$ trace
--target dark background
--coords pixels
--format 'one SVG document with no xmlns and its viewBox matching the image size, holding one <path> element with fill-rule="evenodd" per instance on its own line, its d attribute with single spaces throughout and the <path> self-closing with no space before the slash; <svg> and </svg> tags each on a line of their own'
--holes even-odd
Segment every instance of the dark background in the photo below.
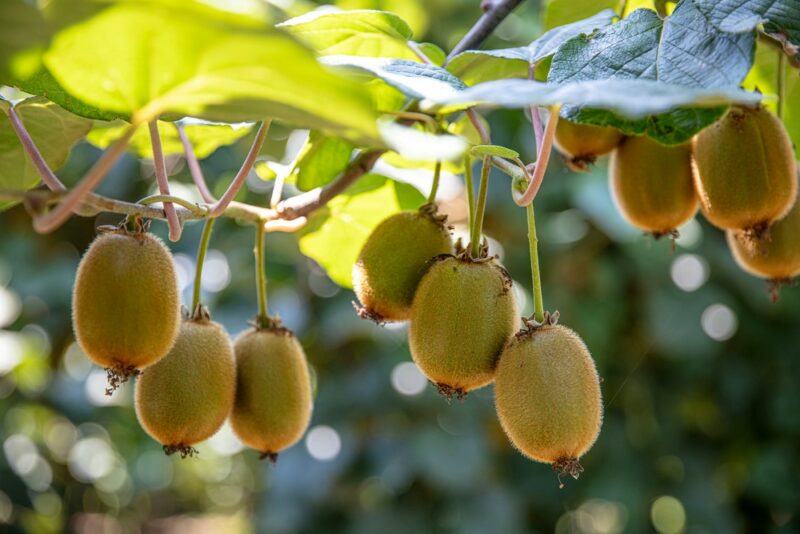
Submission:
<svg viewBox="0 0 800 534">
<path fill-rule="evenodd" d="M 169 532 L 599 532 L 798 532 L 800 523 L 800 289 L 784 289 L 780 302 L 771 305 L 763 283 L 742 273 L 733 263 L 721 234 L 699 218 L 684 229 L 675 252 L 666 241 L 653 242 L 625 224 L 608 195 L 604 159 L 588 174 L 573 174 L 556 157 L 537 200 L 545 305 L 585 339 L 602 375 L 606 416 L 599 440 L 583 460 L 586 472 L 561 490 L 550 467 L 528 461 L 510 448 L 494 415 L 491 386 L 471 394 L 463 403 L 446 403 L 411 367 L 404 327 L 380 328 L 354 316 L 351 291 L 337 288 L 314 263 L 300 255 L 293 235 L 271 234 L 266 238 L 270 305 L 301 338 L 317 380 L 315 410 L 308 438 L 285 453 L 274 468 L 238 445 L 227 430 L 200 447 L 198 459 L 167 458 L 135 421 L 130 384 L 108 401 L 102 394 L 105 373 L 88 362 L 74 343 L 70 323 L 70 294 L 78 259 L 94 236 L 94 226 L 115 222 L 113 216 L 72 220 L 51 236 L 35 235 L 21 206 L 0 214 L 0 521 L 0 530 L 114 532 L 145 530 Z M 225 220 L 215 226 L 204 300 L 234 336 L 255 313 L 251 229 Z M 444 0 L 341 1 L 347 7 L 375 7 L 399 11 L 414 27 L 416 36 L 449 49 L 476 19 L 476 2 Z M 507 178 L 493 174 L 485 230 L 494 240 L 523 297 L 531 292 L 524 212 L 510 201 Z M 154 187 L 151 166 L 127 156 L 98 192 L 130 201 L 147 195 Z M 541 33 L 538 5 L 529 1 L 501 26 L 487 47 L 523 44 Z M 529 124 L 521 113 L 497 111 L 490 116 L 494 142 L 521 150 L 529 162 L 532 143 Z M 202 162 L 213 186 L 224 189 L 250 144 L 249 137 Z M 59 174 L 68 182 L 75 182 L 98 156 L 99 150 L 82 143 Z M 172 247 L 181 268 L 190 274 L 201 226 L 195 222 Z M 282 159 L 289 128 L 274 127 L 264 155 Z M 253 178 L 247 200 L 263 204 L 271 185 Z M 176 160 L 173 181 L 191 184 L 182 162 Z M 165 237 L 165 224 L 155 221 L 152 231 Z"/>
</svg>

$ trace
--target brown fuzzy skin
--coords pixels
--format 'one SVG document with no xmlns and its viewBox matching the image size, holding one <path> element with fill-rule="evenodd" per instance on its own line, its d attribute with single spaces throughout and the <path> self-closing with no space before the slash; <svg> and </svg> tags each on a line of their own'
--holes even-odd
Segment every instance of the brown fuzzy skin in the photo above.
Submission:
<svg viewBox="0 0 800 534">
<path fill-rule="evenodd" d="M 183 320 L 175 344 L 167 355 L 149 368 L 137 379 L 135 391 L 135 407 L 139 422 L 148 434 L 167 448 L 173 450 L 184 449 L 208 438 L 218 431 L 230 413 L 233 406 L 236 384 L 236 369 L 232 343 L 228 335 L 220 324 L 209 320 Z"/>
<path fill-rule="evenodd" d="M 494 378 L 497 359 L 506 344 L 519 325 L 518 312 L 511 285 L 511 279 L 502 267 L 493 260 L 477 262 L 446 255 L 438 259 L 423 276 L 414 299 L 408 338 L 413 359 L 430 381 L 439 386 L 441 391 L 454 393 L 460 396 L 469 391 L 489 384 Z"/>
<path fill-rule="evenodd" d="M 668 146 L 658 143 L 645 136 L 625 138 L 612 153 L 609 170 L 609 178 L 612 195 L 620 212 L 628 222 L 640 229 L 658 236 L 668 234 L 693 217 L 698 210 L 698 199 L 695 192 L 690 145 Z"/>
<path fill-rule="evenodd" d="M 160 360 L 172 347 L 180 326 L 180 302 L 176 273 L 171 253 L 159 238 L 147 233 L 132 234 L 112 232 L 99 235 L 90 246 L 79 265 L 73 290 L 73 326 L 78 343 L 89 358 L 99 365 L 108 368 L 124 368 L 142 369 Z"/>
<path fill-rule="evenodd" d="M 764 108 L 751 109 L 732 107 L 724 117 L 698 134 L 693 142 L 696 187 L 704 215 L 715 226 L 725 229 L 749 230 L 765 227 L 784 216 L 792 206 L 797 194 L 796 164 L 791 141 L 781 121 Z"/>
<path fill-rule="evenodd" d="M 236 398 L 230 420 L 234 432 L 243 443 L 265 455 L 272 456 L 296 443 L 306 431 L 312 414 L 312 396 L 310 376 L 304 351 L 295 336 L 286 329 L 251 329 L 240 335 L 234 343 L 238 373 Z"/>
<path fill-rule="evenodd" d="M 597 157 L 611 152 L 622 140 L 624 134 L 615 128 L 576 123 L 561 118 L 556 127 L 554 142 L 558 151 L 568 158 L 571 164 L 580 168 L 595 161 Z"/>
<path fill-rule="evenodd" d="M 511 442 L 522 454 L 536 461 L 559 465 L 567 460 L 576 460 L 589 450 L 598 437 L 602 421 L 602 402 L 599 378 L 591 355 L 580 337 L 570 329 L 559 325 L 545 325 L 529 333 L 521 333 L 506 347 L 499 361 L 495 383 L 495 405 L 502 426 Z"/>
<path fill-rule="evenodd" d="M 369 316 L 391 321 L 408 320 L 416 288 L 432 257 L 452 252 L 452 244 L 449 232 L 443 224 L 417 211 L 404 211 L 388 218 L 377 226 L 366 242 L 353 269 L 352 279 L 355 293 Z"/>
<path fill-rule="evenodd" d="M 740 232 L 726 231 L 729 247 L 736 261 L 741 268 L 749 273 L 762 278 L 781 281 L 791 279 L 800 275 L 800 203 L 796 203 L 784 218 L 776 222 L 770 227 L 769 234 L 755 239 L 749 236 L 743 236 Z"/>
</svg>

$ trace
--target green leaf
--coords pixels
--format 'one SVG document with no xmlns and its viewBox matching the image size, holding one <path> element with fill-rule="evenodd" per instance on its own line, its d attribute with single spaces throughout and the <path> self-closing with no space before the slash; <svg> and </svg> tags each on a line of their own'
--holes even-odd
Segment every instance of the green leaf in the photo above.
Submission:
<svg viewBox="0 0 800 534">
<path fill-rule="evenodd" d="M 92 125 L 91 121 L 72 114 L 41 97 L 31 97 L 17 104 L 15 108 L 23 123 L 33 139 L 43 157 L 52 170 L 57 170 L 66 160 L 72 147 L 87 134 Z M 18 191 L 23 191 L 38 185 L 40 176 L 28 157 L 11 126 L 7 113 L 10 103 L 0 98 L 0 188 Z M 10 203 L 0 204 L 0 209 L 8 207 Z"/>
<path fill-rule="evenodd" d="M 470 148 L 470 155 L 477 158 L 488 156 L 493 156 L 510 159 L 514 159 L 519 158 L 519 153 L 503 146 L 495 145 L 477 145 Z"/>
<path fill-rule="evenodd" d="M 296 183 L 300 190 L 307 191 L 325 185 L 330 182 L 346 168 L 350 160 L 353 149 L 353 145 L 343 140 L 326 136 L 316 131 L 312 131 L 293 164 L 297 172 Z"/>
<path fill-rule="evenodd" d="M 461 159 L 468 146 L 467 141 L 460 136 L 448 134 L 437 135 L 412 127 L 403 126 L 394 122 L 385 121 L 380 123 L 380 131 L 386 144 L 405 159 L 413 161 L 457 161 Z"/>
<path fill-rule="evenodd" d="M 411 186 L 397 182 L 376 174 L 367 174 L 309 218 L 308 224 L 300 231 L 299 246 L 302 253 L 314 260 L 325 269 L 332 280 L 341 286 L 348 288 L 352 287 L 351 277 L 352 269 L 363 246 L 373 229 L 385 218 L 400 211 L 419 207 L 425 200 L 422 194 Z"/>
<path fill-rule="evenodd" d="M 352 56 L 331 56 L 323 59 L 324 63 L 328 65 L 351 68 L 379 78 L 391 86 L 397 89 L 407 96 L 416 99 L 429 99 L 437 101 L 454 95 L 466 87 L 463 82 L 441 67 L 406 60 L 374 58 L 367 58 Z"/>
<path fill-rule="evenodd" d="M 407 45 L 413 34 L 408 24 L 396 15 L 384 11 L 370 10 L 331 11 L 326 9 L 313 11 L 304 15 L 286 21 L 278 26 L 298 37 L 309 45 L 321 55 L 344 55 L 415 59 L 416 55 Z"/>
<path fill-rule="evenodd" d="M 446 52 L 436 45 L 432 43 L 427 43 L 423 42 L 418 44 L 419 48 L 432 63 L 437 66 L 441 66 L 445 63 L 447 55 Z"/>
<path fill-rule="evenodd" d="M 545 58 L 554 55 L 562 44 L 573 37 L 583 34 L 589 34 L 610 24 L 615 15 L 612 10 L 605 10 L 595 15 L 580 21 L 555 28 L 547 32 L 527 46 L 492 50 L 470 50 L 455 56 L 448 64 L 447 69 L 461 79 L 469 86 L 480 82 L 506 78 L 528 78 L 530 67 Z"/>
<path fill-rule="evenodd" d="M 226 124 L 208 123 L 187 123 L 183 127 L 197 157 L 202 159 L 207 157 L 220 147 L 233 144 L 250 132 L 251 125 L 241 124 L 234 126 Z M 100 148 L 106 148 L 119 138 L 130 125 L 126 122 L 118 120 L 111 122 L 97 122 L 87 137 L 87 141 Z M 166 121 L 158 121 L 158 127 L 163 149 L 165 155 L 183 154 L 183 147 L 174 124 Z M 152 146 L 148 127 L 138 127 L 128 145 L 128 150 L 143 158 L 153 159 Z"/>
<path fill-rule="evenodd" d="M 763 23 L 765 32 L 775 35 L 781 40 L 788 40 L 796 49 L 800 49 L 800 4 L 795 0 L 730 0 L 723 2 L 716 0 L 693 0 L 698 9 L 709 19 L 710 23 L 722 31 L 736 33 L 751 32 Z M 800 58 L 800 50 L 796 50 L 795 57 Z"/>
<path fill-rule="evenodd" d="M 189 116 L 224 122 L 251 121 L 271 117 L 341 135 L 366 144 L 373 143 L 377 139 L 376 115 L 367 92 L 355 82 L 333 74 L 319 65 L 311 52 L 282 32 L 226 21 L 199 11 L 183 9 L 180 3 L 142 3 L 133 1 L 112 4 L 95 15 L 58 33 L 44 57 L 46 66 L 60 85 L 77 98 L 103 110 L 130 116 L 132 122 L 142 122 L 164 114 L 167 118 Z"/>
<path fill-rule="evenodd" d="M 543 11 L 544 15 L 544 26 L 547 30 L 575 22 L 579 21 L 595 14 L 602 10 L 607 9 L 615 10 L 620 3 L 619 0 L 548 0 Z"/>
<path fill-rule="evenodd" d="M 46 23 L 38 9 L 21 0 L 3 0 L 0 4 L 0 46 L 0 83 L 6 83 L 20 75 L 30 75 L 39 68 L 39 56 L 48 36 Z"/>
<path fill-rule="evenodd" d="M 548 81 L 558 83 L 604 79 L 635 79 L 656 80 L 670 84 L 692 87 L 721 88 L 737 87 L 746 75 L 752 63 L 754 44 L 754 34 L 734 34 L 722 32 L 710 25 L 690 0 L 681 2 L 670 17 L 662 21 L 654 11 L 642 9 L 636 11 L 627 18 L 589 37 L 575 37 L 560 47 L 552 61 Z M 674 143 L 686 141 L 698 131 L 718 118 L 722 110 L 709 110 L 702 112 L 688 112 L 678 111 L 670 117 L 651 118 L 637 123 L 628 123 L 617 116 L 570 107 L 562 109 L 562 115 L 574 121 L 616 126 L 628 133 L 645 133 L 663 142 Z"/>
</svg>

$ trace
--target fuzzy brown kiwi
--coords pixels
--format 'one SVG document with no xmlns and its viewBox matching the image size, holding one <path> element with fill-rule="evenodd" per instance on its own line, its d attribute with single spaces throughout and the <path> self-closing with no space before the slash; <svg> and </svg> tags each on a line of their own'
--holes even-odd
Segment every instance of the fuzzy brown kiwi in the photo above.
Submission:
<svg viewBox="0 0 800 534">
<path fill-rule="evenodd" d="M 453 251 L 450 234 L 445 224 L 445 217 L 436 215 L 434 205 L 433 209 L 422 209 L 418 211 L 405 211 L 391 216 L 378 225 L 366 241 L 354 266 L 352 276 L 354 291 L 363 308 L 358 311 L 361 316 L 378 322 L 408 320 L 415 291 L 421 277 L 432 258 Z"/>
<path fill-rule="evenodd" d="M 312 399 L 311 382 L 305 354 L 302 347 L 292 332 L 279 326 L 264 328 L 255 328 L 244 332 L 236 340 L 234 345 L 237 367 L 237 382 L 236 397 L 230 419 L 233 431 L 244 444 L 260 452 L 262 457 L 275 461 L 279 452 L 291 446 L 301 439 L 309 424 L 312 412 Z"/>
<path fill-rule="evenodd" d="M 556 147 L 567 159 L 567 163 L 573 170 L 582 171 L 587 170 L 589 164 L 594 163 L 597 157 L 611 152 L 622 140 L 623 134 L 616 128 L 577 123 L 564 119 L 560 119 L 556 127 L 554 142 Z"/>
<path fill-rule="evenodd" d="M 671 146 L 663 145 L 645 136 L 625 138 L 612 153 L 609 170 L 610 187 L 616 204 L 623 217 L 634 226 L 657 237 L 675 234 L 678 227 L 693 217 L 698 210 L 698 201 L 694 185 L 690 144 Z"/>
<path fill-rule="evenodd" d="M 231 340 L 221 325 L 205 317 L 183 320 L 175 344 L 166 356 L 148 368 L 137 380 L 135 391 L 135 407 L 138 420 L 149 435 L 162 444 L 167 455 L 178 451 L 183 457 L 195 454 L 194 445 L 208 438 L 218 431 L 230 413 L 233 406 L 236 384 L 236 368 Z"/>
<path fill-rule="evenodd" d="M 768 234 L 754 239 L 736 231 L 726 231 L 727 238 L 730 249 L 738 265 L 747 272 L 770 281 L 772 286 L 776 288 L 780 285 L 791 281 L 800 274 L 800 203 L 796 202 L 794 206 L 785 217 L 774 223 L 770 228 Z"/>
<path fill-rule="evenodd" d="M 494 378 L 496 362 L 504 346 L 518 326 L 518 314 L 509 274 L 493 259 L 474 260 L 464 255 L 457 256 L 445 255 L 437 258 L 422 278 L 413 301 L 408 339 L 412 357 L 422 371 L 443 395 L 462 397 L 469 391 L 489 384 Z"/>
<path fill-rule="evenodd" d="M 495 404 L 501 425 L 511 442 L 522 454 L 536 461 L 551 464 L 560 474 L 568 474 L 576 477 L 582 470 L 578 460 L 596 442 L 602 423 L 602 403 L 600 383 L 593 359 L 584 343 L 576 333 L 564 326 L 547 324 L 521 330 L 504 350 L 499 360 L 495 382 Z"/>
<path fill-rule="evenodd" d="M 772 223 L 785 215 L 794 203 L 797 193 L 796 164 L 791 142 L 782 121 L 762 107 L 754 108 L 732 107 L 723 118 L 700 132 L 693 141 L 693 160 L 695 167 L 695 182 L 703 213 L 710 222 L 719 228 L 745 231 L 756 238 Z"/>
<path fill-rule="evenodd" d="M 72 315 L 74 332 L 81 348 L 92 361 L 107 369 L 109 376 L 108 395 L 122 382 L 165 356 L 175 341 L 180 325 L 180 303 L 176 272 L 172 255 L 160 239 L 148 233 L 119 230 L 98 235 L 80 262 L 73 290 Z"/>
</svg>

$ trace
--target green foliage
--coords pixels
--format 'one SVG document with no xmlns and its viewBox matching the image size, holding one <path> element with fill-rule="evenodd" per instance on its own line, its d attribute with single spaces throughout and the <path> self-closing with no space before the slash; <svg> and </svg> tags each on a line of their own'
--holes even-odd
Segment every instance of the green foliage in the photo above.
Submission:
<svg viewBox="0 0 800 534">
<path fill-rule="evenodd" d="M 424 197 L 414 188 L 406 184 L 398 183 L 376 174 L 368 174 L 309 218 L 309 222 L 301 232 L 299 240 L 300 251 L 321 265 L 333 281 L 343 287 L 352 288 L 351 273 L 361 248 L 372 231 L 379 223 L 389 216 L 400 211 L 418 208 L 424 201 Z"/>
<path fill-rule="evenodd" d="M 296 170 L 296 184 L 299 189 L 305 191 L 323 186 L 332 181 L 340 172 L 344 170 L 349 162 L 353 149 L 353 145 L 346 141 L 324 135 L 316 131 L 311 131 L 304 146 L 294 161 L 293 166 Z"/>
<path fill-rule="evenodd" d="M 604 9 L 616 10 L 621 3 L 619 0 L 548 0 L 545 5 L 543 20 L 545 29 L 549 30 L 557 27 L 576 22 L 595 14 Z"/>
<path fill-rule="evenodd" d="M 251 129 L 251 125 L 235 125 L 211 123 L 189 123 L 182 126 L 193 148 L 195 155 L 200 159 L 206 158 L 218 148 L 232 144 L 248 134 Z M 97 122 L 87 136 L 87 141 L 100 148 L 106 148 L 123 135 L 129 124 L 121 120 L 110 122 Z M 158 121 L 158 129 L 164 155 L 183 154 L 183 147 L 174 124 L 169 122 Z M 153 159 L 152 146 L 148 128 L 141 126 L 136 131 L 129 141 L 128 150 L 143 158 Z"/>
<path fill-rule="evenodd" d="M 470 155 L 474 157 L 495 156 L 510 159 L 514 159 L 519 157 L 519 153 L 511 149 L 502 146 L 494 145 L 475 145 L 470 150 Z"/>
<path fill-rule="evenodd" d="M 41 97 L 31 97 L 17 104 L 15 109 L 37 146 L 44 159 L 52 169 L 58 169 L 66 160 L 72 147 L 87 134 L 91 127 L 91 121 L 72 114 Z M 9 118 L 6 113 L 11 104 L 6 100 L 0 99 L 0 189 L 23 191 L 35 186 L 40 182 L 40 177 L 11 126 Z M 0 203 L 0 210 L 9 207 L 10 203 Z"/>
</svg>

